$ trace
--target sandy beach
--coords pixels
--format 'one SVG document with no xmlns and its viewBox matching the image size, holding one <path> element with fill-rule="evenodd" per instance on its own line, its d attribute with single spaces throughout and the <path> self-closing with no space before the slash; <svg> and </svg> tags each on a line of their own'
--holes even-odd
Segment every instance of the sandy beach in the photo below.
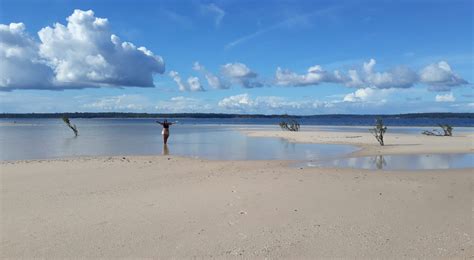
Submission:
<svg viewBox="0 0 474 260">
<path fill-rule="evenodd" d="M 361 1 L 341 0 L 322 1 L 294 0 L 249 1 L 209 0 L 119 0 L 82 1 L 0 0 L 0 259 L 374 259 L 474 259 L 474 63 L 473 34 L 474 0 Z"/>
<path fill-rule="evenodd" d="M 472 132 L 456 133 L 450 137 L 436 136 L 428 136 L 420 134 L 387 133 L 385 136 L 385 146 L 380 146 L 372 134 L 368 132 L 340 132 L 317 130 L 317 128 L 296 132 L 262 129 L 243 130 L 241 131 L 250 136 L 265 137 L 275 137 L 287 139 L 293 142 L 310 143 L 339 144 L 349 144 L 358 146 L 362 149 L 354 154 L 356 156 L 375 155 L 398 154 L 412 154 L 435 153 L 470 153 L 474 152 L 474 135 Z M 366 129 L 371 128 L 367 125 Z"/>
<path fill-rule="evenodd" d="M 227 258 L 232 257 L 255 258 L 373 257 L 392 258 L 428 258 L 437 257 L 466 258 L 474 256 L 473 235 L 473 170 L 376 171 L 352 169 L 297 168 L 289 161 L 215 161 L 167 156 L 120 156 L 1 162 L 1 258 L 45 257 L 49 258 L 82 257 Z M 355 155 L 429 153 L 473 153 L 473 134 L 467 134 L 451 137 L 433 137 L 405 134 L 391 134 L 386 137 L 387 146 L 381 148 L 372 136 L 366 133 L 306 131 L 295 133 L 265 130 L 247 130 L 248 135 L 281 137 L 297 142 L 354 144 L 362 148 Z"/>
</svg>

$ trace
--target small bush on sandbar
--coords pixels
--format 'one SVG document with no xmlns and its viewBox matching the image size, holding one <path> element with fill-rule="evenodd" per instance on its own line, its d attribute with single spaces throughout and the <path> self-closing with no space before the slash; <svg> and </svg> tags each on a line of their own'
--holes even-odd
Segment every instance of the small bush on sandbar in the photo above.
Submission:
<svg viewBox="0 0 474 260">
<path fill-rule="evenodd" d="M 293 131 L 299 131 L 300 127 L 300 126 L 299 122 L 294 119 L 288 119 L 280 122 L 279 125 L 282 130 Z"/>
<path fill-rule="evenodd" d="M 423 131 L 422 134 L 432 136 L 452 136 L 453 127 L 447 124 L 438 124 L 441 128 L 443 131 L 443 133 L 436 129 L 431 130 L 433 131 Z"/>
<path fill-rule="evenodd" d="M 369 129 L 369 130 L 375 137 L 382 147 L 383 145 L 384 147 L 384 135 L 387 130 L 387 127 L 383 124 L 383 120 L 381 118 L 377 118 L 376 121 L 375 127 L 373 129 Z"/>
</svg>

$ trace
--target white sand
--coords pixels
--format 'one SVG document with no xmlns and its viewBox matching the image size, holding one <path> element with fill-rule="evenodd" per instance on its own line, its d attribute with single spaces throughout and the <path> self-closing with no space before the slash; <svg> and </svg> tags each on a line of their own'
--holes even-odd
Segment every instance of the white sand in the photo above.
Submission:
<svg viewBox="0 0 474 260">
<path fill-rule="evenodd" d="M 465 258 L 474 256 L 473 237 L 473 169 L 464 170 L 401 172 L 373 171 L 349 169 L 290 168 L 285 161 L 210 161 L 164 156 L 150 157 L 105 157 L 56 160 L 7 162 L 0 163 L 1 199 L 1 258 L 40 257 L 53 258 L 76 257 L 141 257 L 170 258 L 210 257 L 225 258 L 236 256 L 247 258 L 382 257 L 400 258 L 405 257 L 452 257 Z M 334 143 L 352 143 L 363 144 L 365 151 L 406 153 L 430 151 L 445 152 L 472 151 L 472 136 L 447 138 L 427 137 L 423 140 L 413 137 L 399 136 L 398 143 L 404 145 L 380 147 L 365 143 L 370 141 L 368 137 L 348 138 L 352 133 L 323 134 L 319 133 L 291 133 L 270 131 L 263 135 L 281 136 L 299 141 L 322 141 Z M 394 137 L 387 136 L 387 144 L 392 143 Z M 262 135 L 254 131 L 251 135 Z"/>
<path fill-rule="evenodd" d="M 428 136 L 420 134 L 407 134 L 387 133 L 385 136 L 385 145 L 381 147 L 372 134 L 368 132 L 340 132 L 318 131 L 313 130 L 296 132 L 263 129 L 241 130 L 249 136 L 270 137 L 275 137 L 284 138 L 293 142 L 314 143 L 339 144 L 350 144 L 358 146 L 362 148 L 356 155 L 399 154 L 447 153 L 474 153 L 474 133 L 464 133 L 456 134 L 452 137 L 436 136 Z"/>
</svg>

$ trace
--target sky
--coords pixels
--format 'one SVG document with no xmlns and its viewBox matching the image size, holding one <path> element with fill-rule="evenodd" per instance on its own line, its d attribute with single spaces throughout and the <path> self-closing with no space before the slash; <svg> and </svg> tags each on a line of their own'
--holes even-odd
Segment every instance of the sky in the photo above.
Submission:
<svg viewBox="0 0 474 260">
<path fill-rule="evenodd" d="M 473 50 L 474 0 L 332 1 L 281 1 L 217 0 L 213 1 L 89 0 L 76 1 L 60 0 L 0 0 L 0 113 L 51 112 L 132 112 L 165 113 L 175 112 L 286 114 L 304 115 L 323 114 L 387 114 L 433 112 L 474 112 L 474 54 Z"/>
</svg>

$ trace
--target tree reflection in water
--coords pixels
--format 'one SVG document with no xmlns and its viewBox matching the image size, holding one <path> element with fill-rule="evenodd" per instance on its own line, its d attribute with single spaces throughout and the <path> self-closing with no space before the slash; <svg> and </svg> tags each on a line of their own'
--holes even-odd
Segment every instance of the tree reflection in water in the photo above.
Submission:
<svg viewBox="0 0 474 260">
<path fill-rule="evenodd" d="M 378 155 L 374 157 L 373 157 L 371 161 L 375 165 L 377 169 L 380 169 L 378 170 L 385 168 L 387 164 L 383 156 L 384 155 Z"/>
<path fill-rule="evenodd" d="M 467 153 L 465 154 L 412 154 L 390 155 L 375 155 L 363 157 L 351 157 L 325 161 L 324 160 L 307 163 L 306 166 L 310 167 L 355 168 L 365 169 L 386 170 L 416 170 L 439 169 L 459 169 L 474 168 L 474 153 Z"/>
</svg>

